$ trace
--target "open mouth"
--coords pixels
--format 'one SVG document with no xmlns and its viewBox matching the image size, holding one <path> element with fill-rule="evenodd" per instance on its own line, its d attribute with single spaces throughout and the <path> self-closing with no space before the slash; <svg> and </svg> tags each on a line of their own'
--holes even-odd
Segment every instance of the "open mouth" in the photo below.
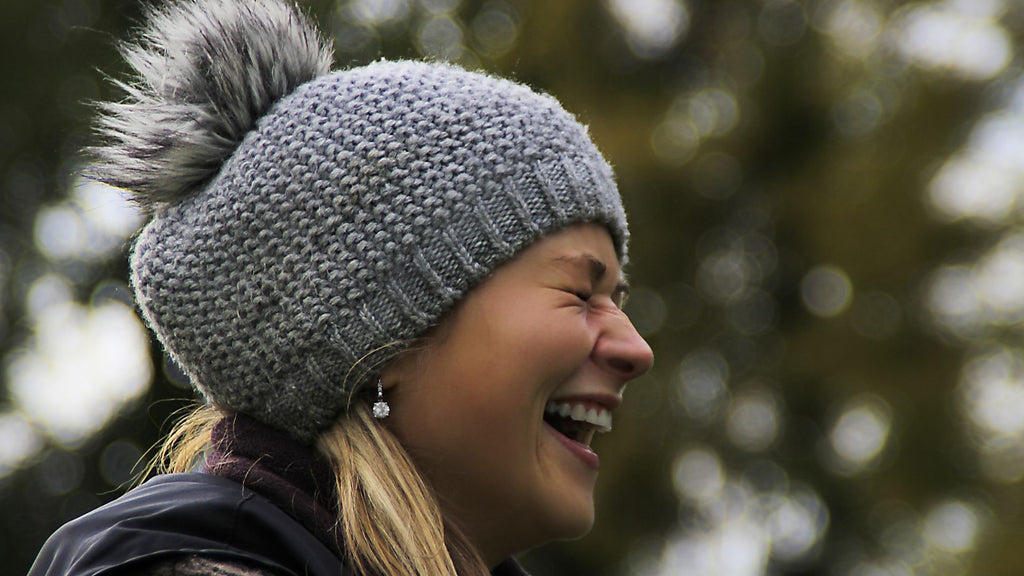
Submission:
<svg viewBox="0 0 1024 576">
<path fill-rule="evenodd" d="M 599 432 L 603 433 L 611 430 L 612 419 L 610 411 L 602 406 L 590 403 L 566 401 L 550 401 L 545 407 L 544 420 L 559 433 L 573 441 L 583 445 L 589 447 L 594 435 Z"/>
</svg>

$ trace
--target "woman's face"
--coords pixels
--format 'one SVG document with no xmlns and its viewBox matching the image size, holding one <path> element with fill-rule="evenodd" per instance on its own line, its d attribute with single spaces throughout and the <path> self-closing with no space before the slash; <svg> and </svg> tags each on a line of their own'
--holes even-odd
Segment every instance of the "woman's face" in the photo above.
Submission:
<svg viewBox="0 0 1024 576">
<path fill-rule="evenodd" d="M 472 290 L 422 349 L 391 365 L 381 376 L 390 390 L 391 417 L 385 421 L 403 443 L 438 494 L 443 507 L 492 565 L 510 554 L 550 540 L 578 537 L 589 531 L 594 519 L 593 491 L 600 463 L 589 444 L 595 430 L 610 424 L 610 412 L 619 404 L 625 384 L 651 368 L 652 352 L 619 307 L 625 286 L 609 233 L 599 225 L 578 225 L 547 236 L 495 271 L 484 283 Z"/>
</svg>

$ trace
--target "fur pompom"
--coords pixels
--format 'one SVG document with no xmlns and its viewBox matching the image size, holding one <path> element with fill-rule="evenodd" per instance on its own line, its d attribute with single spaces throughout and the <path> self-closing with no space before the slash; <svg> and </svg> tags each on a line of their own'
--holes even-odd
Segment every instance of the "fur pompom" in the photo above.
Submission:
<svg viewBox="0 0 1024 576">
<path fill-rule="evenodd" d="M 151 212 L 189 196 L 211 179 L 256 122 L 275 102 L 305 82 L 329 72 L 333 58 L 331 48 L 304 14 L 284 0 L 180 0 L 153 6 L 148 10 L 147 24 L 136 41 L 123 47 L 124 58 L 138 76 L 129 82 L 115 82 L 128 95 L 122 102 L 100 104 L 98 131 L 104 143 L 91 149 L 95 162 L 87 176 L 128 191 L 144 210 Z"/>
</svg>

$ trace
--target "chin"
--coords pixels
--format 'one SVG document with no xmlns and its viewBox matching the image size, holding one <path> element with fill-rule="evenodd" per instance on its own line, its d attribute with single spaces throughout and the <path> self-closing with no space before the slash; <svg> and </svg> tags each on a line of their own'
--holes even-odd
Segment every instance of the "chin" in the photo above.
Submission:
<svg viewBox="0 0 1024 576">
<path fill-rule="evenodd" d="M 589 534 L 595 524 L 592 516 L 590 520 L 575 527 L 571 530 L 568 530 L 565 537 L 561 538 L 561 540 L 574 540 L 582 538 Z"/>
<path fill-rule="evenodd" d="M 587 506 L 573 510 L 566 510 L 556 518 L 552 518 L 549 525 L 551 537 L 547 540 L 575 540 L 583 537 L 591 531 L 595 522 L 595 514 L 592 502 Z"/>
<path fill-rule="evenodd" d="M 504 532 L 504 536 L 510 539 L 504 543 L 509 546 L 508 551 L 513 554 L 523 552 L 556 541 L 576 540 L 588 534 L 593 527 L 595 517 L 592 499 L 588 497 L 585 502 L 577 502 L 578 506 L 567 506 L 568 500 L 561 500 L 562 506 L 547 505 L 541 509 L 523 510 L 524 513 L 514 517 L 512 526 Z"/>
</svg>

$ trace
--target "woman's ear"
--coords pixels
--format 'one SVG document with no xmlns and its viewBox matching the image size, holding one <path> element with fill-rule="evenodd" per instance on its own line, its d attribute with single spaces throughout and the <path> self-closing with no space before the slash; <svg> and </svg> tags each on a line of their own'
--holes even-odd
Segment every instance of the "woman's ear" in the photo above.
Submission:
<svg viewBox="0 0 1024 576">
<path fill-rule="evenodd" d="M 444 318 L 422 335 L 410 341 L 408 347 L 400 353 L 384 367 L 380 370 L 379 375 L 384 389 L 388 390 L 401 383 L 413 380 L 420 371 L 420 364 L 433 347 L 447 338 L 451 326 L 463 305 L 464 300 L 456 304 L 455 308 L 447 313 Z"/>
<path fill-rule="evenodd" d="M 410 381 L 414 376 L 417 371 L 417 367 L 421 356 L 424 352 L 425 342 L 419 340 L 401 353 L 379 372 L 379 376 L 384 390 L 389 390 L 401 383 Z"/>
</svg>

